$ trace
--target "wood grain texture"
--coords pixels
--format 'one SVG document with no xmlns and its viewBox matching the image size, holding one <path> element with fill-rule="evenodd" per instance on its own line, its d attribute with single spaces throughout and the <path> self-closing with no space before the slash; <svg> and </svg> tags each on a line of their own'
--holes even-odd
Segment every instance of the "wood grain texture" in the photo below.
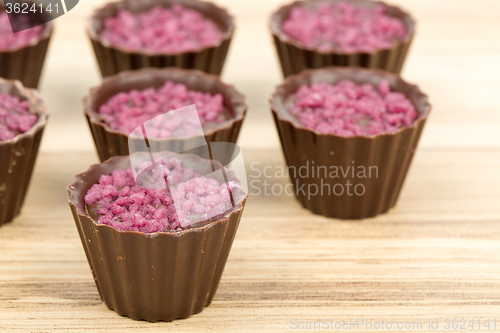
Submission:
<svg viewBox="0 0 500 333">
<path fill-rule="evenodd" d="M 52 111 L 27 199 L 21 217 L 0 229 L 0 331 L 13 332 L 292 332 L 291 320 L 318 322 L 322 320 L 345 321 L 361 319 L 377 322 L 423 322 L 423 329 L 391 329 L 395 332 L 427 331 L 428 320 L 440 320 L 439 332 L 461 331 L 444 328 L 444 319 L 475 319 L 475 328 L 462 331 L 489 331 L 478 327 L 476 321 L 490 319 L 490 331 L 494 331 L 492 322 L 495 318 L 500 331 L 500 153 L 500 119 L 498 95 L 500 84 L 500 42 L 498 38 L 500 2 L 495 0 L 394 0 L 415 15 L 418 23 L 417 35 L 402 75 L 430 94 L 433 111 L 397 206 L 387 214 L 363 221 L 347 222 L 317 216 L 303 209 L 293 197 L 256 195 L 253 188 L 216 297 L 211 306 L 188 320 L 151 324 L 120 317 L 100 302 L 67 202 L 65 187 L 97 160 L 89 130 L 83 116 L 81 100 L 89 88 L 99 82 L 98 70 L 83 29 L 91 9 L 105 1 L 85 0 L 69 13 L 58 20 L 41 84 L 41 92 L 47 99 Z M 276 0 L 220 0 L 237 18 L 237 30 L 223 78 L 247 95 L 250 108 L 240 140 L 248 170 L 248 179 L 263 189 L 262 182 L 285 185 L 288 179 L 258 177 L 264 166 L 285 166 L 266 98 L 281 78 L 267 26 L 268 15 L 283 2 Z M 325 331 L 355 331 L 349 328 Z M 377 332 L 388 330 L 360 330 Z"/>
</svg>

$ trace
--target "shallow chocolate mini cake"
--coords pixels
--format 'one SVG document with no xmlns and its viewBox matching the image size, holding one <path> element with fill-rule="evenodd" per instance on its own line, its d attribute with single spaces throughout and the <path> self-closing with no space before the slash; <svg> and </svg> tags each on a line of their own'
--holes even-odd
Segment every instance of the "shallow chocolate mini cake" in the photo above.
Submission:
<svg viewBox="0 0 500 333">
<path fill-rule="evenodd" d="M 137 320 L 158 321 L 170 321 L 180 318 L 185 318 L 202 311 L 204 307 L 209 306 L 215 294 L 248 196 L 233 171 L 224 168 L 217 162 L 202 159 L 197 156 L 167 153 L 154 154 L 152 163 L 150 154 L 140 153 L 130 156 L 114 157 L 104 163 L 91 166 L 88 171 L 77 176 L 76 182 L 68 187 L 69 202 L 82 243 L 101 298 L 109 308 L 120 314 Z M 133 168 L 135 162 L 140 166 Z"/>
<path fill-rule="evenodd" d="M 151 67 L 177 67 L 187 69 L 197 69 L 211 74 L 220 75 L 226 58 L 235 27 L 233 17 L 224 9 L 219 7 L 212 3 L 198 0 L 121 0 L 123 1 L 109 3 L 93 13 L 88 28 L 88 34 L 93 46 L 102 76 L 108 76 L 116 74 L 122 71 Z"/>
<path fill-rule="evenodd" d="M 415 21 L 410 15 L 397 7 L 388 5 L 384 3 L 367 0 L 301 0 L 282 7 L 272 15 L 270 26 L 284 76 L 297 74 L 306 69 L 320 68 L 330 66 L 354 66 L 383 69 L 393 73 L 400 73 L 415 32 Z"/>
<path fill-rule="evenodd" d="M 165 69 L 145 69 L 124 72 L 104 79 L 101 85 L 91 90 L 89 96 L 84 99 L 84 111 L 91 129 L 101 162 L 113 156 L 124 156 L 137 151 L 146 151 L 144 145 L 144 137 L 131 135 L 134 127 L 144 124 L 152 124 L 151 119 L 157 117 L 168 117 L 167 111 L 174 110 L 193 104 L 197 106 L 200 122 L 203 127 L 197 134 L 178 136 L 178 132 L 189 133 L 190 128 L 184 127 L 176 131 L 171 129 L 172 121 L 164 119 L 149 132 L 148 143 L 151 151 L 169 151 L 182 152 L 209 142 L 223 142 L 236 143 L 247 109 L 244 96 L 233 87 L 225 84 L 218 77 L 197 71 L 169 68 Z M 131 153 L 130 147 L 135 148 Z M 139 100 L 136 105 L 134 100 Z"/>
<path fill-rule="evenodd" d="M 48 111 L 44 100 L 39 96 L 37 91 L 23 87 L 19 81 L 11 81 L 0 79 L 0 226 L 13 220 L 20 212 L 27 192 L 37 155 L 42 136 L 48 117 Z"/>
<path fill-rule="evenodd" d="M 0 77 L 7 79 L 22 81 L 23 85 L 29 88 L 37 88 L 43 67 L 53 28 L 52 22 L 47 23 L 33 28 L 13 33 L 4 3 L 0 1 Z M 34 18 L 45 14 L 30 14 L 30 18 Z"/>
<path fill-rule="evenodd" d="M 307 70 L 300 74 L 288 77 L 285 82 L 277 87 L 270 100 L 272 112 L 276 123 L 296 197 L 303 206 L 315 213 L 342 219 L 360 219 L 374 216 L 388 211 L 396 203 L 431 108 L 426 95 L 421 92 L 417 86 L 408 83 L 396 75 L 377 70 L 331 67 L 323 69 Z"/>
</svg>

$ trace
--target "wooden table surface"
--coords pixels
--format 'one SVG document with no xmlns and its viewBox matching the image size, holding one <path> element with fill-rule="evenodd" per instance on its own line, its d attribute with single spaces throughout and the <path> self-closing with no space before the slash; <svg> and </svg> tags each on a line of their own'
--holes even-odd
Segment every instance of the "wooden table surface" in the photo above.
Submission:
<svg viewBox="0 0 500 333">
<path fill-rule="evenodd" d="M 81 172 L 97 161 L 91 136 L 82 114 L 81 98 L 100 80 L 91 48 L 83 32 L 86 16 L 104 1 L 82 0 L 73 11 L 57 20 L 57 29 L 49 53 L 40 90 L 47 99 L 52 112 L 22 215 L 0 229 L 0 332 L 85 332 L 89 331 L 124 332 L 289 332 L 316 322 L 328 323 L 329 331 L 357 331 L 351 326 L 340 324 L 360 320 L 372 322 L 372 329 L 360 326 L 358 331 L 428 332 L 429 320 L 439 324 L 437 331 L 486 331 L 486 319 L 494 332 L 494 319 L 500 332 L 500 114 L 500 41 L 498 37 L 500 0 L 394 0 L 415 15 L 418 22 L 418 32 L 403 73 L 405 78 L 420 85 L 431 97 L 433 111 L 397 207 L 385 215 L 363 221 L 349 222 L 315 216 L 301 207 L 293 197 L 257 195 L 252 191 L 216 296 L 211 306 L 187 320 L 155 324 L 134 321 L 110 311 L 100 300 L 68 206 L 65 188 Z M 281 78 L 276 57 L 267 28 L 267 17 L 282 2 L 277 0 L 220 0 L 237 18 L 238 28 L 223 77 L 247 95 L 250 108 L 240 139 L 250 181 L 258 175 L 249 165 L 255 161 L 254 169 L 283 166 L 284 162 L 275 127 L 269 112 L 267 98 Z M 453 319 L 468 321 L 463 330 L 451 327 Z M 270 184 L 286 184 L 287 179 L 268 179 Z M 401 323 L 407 327 L 399 330 L 396 323 Z"/>
</svg>

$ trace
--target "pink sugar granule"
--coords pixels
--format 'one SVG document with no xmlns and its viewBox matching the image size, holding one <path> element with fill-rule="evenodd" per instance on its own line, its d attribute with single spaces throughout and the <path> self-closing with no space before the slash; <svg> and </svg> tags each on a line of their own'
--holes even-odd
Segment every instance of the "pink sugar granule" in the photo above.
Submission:
<svg viewBox="0 0 500 333">
<path fill-rule="evenodd" d="M 31 114 L 29 112 L 29 102 L 20 100 L 19 97 L 0 93 L 0 141 L 6 141 L 12 139 L 17 135 L 28 131 L 36 122 L 38 118 L 37 115 Z"/>
<path fill-rule="evenodd" d="M 315 83 L 310 86 L 302 85 L 293 96 L 289 112 L 297 118 L 301 125 L 325 134 L 334 134 L 345 137 L 357 135 L 375 135 L 383 133 L 392 133 L 403 127 L 412 125 L 419 115 L 410 100 L 403 94 L 399 92 L 392 92 L 387 80 L 381 81 L 378 87 L 378 92 L 372 85 L 367 83 L 359 85 L 349 80 L 344 80 L 334 85 L 326 83 Z"/>
<path fill-rule="evenodd" d="M 129 135 L 135 129 L 154 118 L 154 121 L 148 122 L 147 137 L 153 139 L 162 139 L 188 137 L 201 134 L 200 126 L 211 124 L 220 124 L 226 121 L 223 96 L 219 94 L 213 95 L 206 93 L 190 90 L 183 84 L 177 84 L 168 80 L 163 86 L 157 89 L 149 88 L 141 91 L 133 90 L 127 93 L 120 93 L 110 98 L 105 104 L 101 105 L 98 111 L 107 125 L 111 128 Z M 194 104 L 196 108 L 200 119 L 188 119 L 180 114 L 169 115 L 165 113 Z"/>
<path fill-rule="evenodd" d="M 382 4 L 374 8 L 369 8 L 355 5 L 345 1 L 340 1 L 335 3 L 327 2 L 320 3 L 316 8 L 308 8 L 301 6 L 294 7 L 290 12 L 289 16 L 282 24 L 282 32 L 301 43 L 306 48 L 327 52 L 340 51 L 345 53 L 368 52 L 390 48 L 395 41 L 403 39 L 407 33 L 406 26 L 400 19 L 388 16 Z"/>
<path fill-rule="evenodd" d="M 29 45 L 35 38 L 39 37 L 43 30 L 43 26 L 38 26 L 15 33 L 13 33 L 8 16 L 7 12 L 0 12 L 0 51 L 8 51 L 12 50 Z"/>
<path fill-rule="evenodd" d="M 217 27 L 214 22 L 206 18 L 199 12 L 174 2 L 169 9 L 158 5 L 146 12 L 135 14 L 127 10 L 120 10 L 115 17 L 110 17 L 104 20 L 103 29 L 100 34 L 102 38 L 117 47 L 134 51 L 148 51 L 172 54 L 198 50 L 215 45 L 222 38 L 222 33 Z"/>
<path fill-rule="evenodd" d="M 116 169 L 109 175 L 101 175 L 98 184 L 94 184 L 85 195 L 85 202 L 98 217 L 97 223 L 105 224 L 124 231 L 139 231 L 145 233 L 163 232 L 190 228 L 193 223 L 210 220 L 232 209 L 233 205 L 231 190 L 240 186 L 233 181 L 221 184 L 217 180 L 205 177 L 189 168 L 184 168 L 181 159 L 174 157 L 167 159 L 156 158 L 153 163 L 149 161 L 141 163 L 135 173 L 139 175 L 136 182 L 133 169 Z"/>
</svg>

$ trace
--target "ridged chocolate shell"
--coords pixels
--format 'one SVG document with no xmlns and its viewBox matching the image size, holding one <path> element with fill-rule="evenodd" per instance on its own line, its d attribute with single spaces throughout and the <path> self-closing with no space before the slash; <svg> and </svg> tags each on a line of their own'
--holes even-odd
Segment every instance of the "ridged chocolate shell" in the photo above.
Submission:
<svg viewBox="0 0 500 333">
<path fill-rule="evenodd" d="M 220 75 L 222 71 L 234 31 L 235 27 L 233 18 L 226 10 L 211 3 L 197 0 L 123 0 L 118 2 L 109 3 L 93 13 L 88 26 L 88 34 L 92 44 L 102 76 L 104 77 L 116 74 L 122 71 L 151 67 L 177 67 L 187 69 L 197 69 L 211 74 Z M 221 39 L 213 46 L 196 51 L 173 54 L 158 53 L 146 51 L 139 52 L 112 46 L 111 44 L 100 37 L 100 33 L 105 18 L 115 16 L 119 10 L 126 9 L 134 13 L 146 11 L 157 5 L 168 7 L 173 3 L 180 3 L 185 6 L 196 10 L 214 22 L 223 33 Z"/>
<path fill-rule="evenodd" d="M 129 145 L 128 136 L 121 132 L 112 129 L 107 126 L 97 112 L 100 106 L 116 93 L 127 92 L 133 89 L 146 89 L 152 87 L 158 88 L 168 80 L 186 85 L 189 89 L 213 94 L 220 93 L 224 99 L 224 105 L 233 118 L 222 124 L 216 128 L 205 131 L 205 142 L 223 142 L 236 143 L 247 109 L 244 96 L 233 87 L 225 84 L 216 76 L 207 74 L 194 70 L 185 70 L 174 68 L 158 69 L 151 68 L 124 72 L 104 79 L 101 85 L 91 90 L 89 95 L 84 100 L 84 112 L 89 124 L 100 160 L 104 161 L 111 157 L 129 155 Z M 191 142 L 199 142 L 199 137 L 160 140 L 154 139 L 149 140 L 152 151 L 172 151 L 181 152 L 186 150 L 182 147 L 192 147 Z"/>
<path fill-rule="evenodd" d="M 68 187 L 70 207 L 93 275 L 101 298 L 109 308 L 124 316 L 137 320 L 158 321 L 170 321 L 181 318 L 187 318 L 209 306 L 217 290 L 237 229 L 246 200 L 246 194 L 240 193 L 239 204 L 231 211 L 213 221 L 181 231 L 146 234 L 138 232 L 121 231 L 106 225 L 99 224 L 87 214 L 84 201 L 85 194 L 92 185 L 98 182 L 100 175 L 110 174 L 113 169 L 130 167 L 130 157 L 113 157 L 104 163 L 91 166 L 88 171 L 77 176 L 77 181 Z M 185 165 L 199 172 L 205 172 L 212 166 L 211 161 L 202 159 L 193 155 L 176 155 Z M 232 171 L 226 170 L 229 180 L 238 180 Z M 140 153 L 146 161 L 149 155 Z"/>
<path fill-rule="evenodd" d="M 35 39 L 31 41 L 29 45 L 8 51 L 0 51 L 0 77 L 6 79 L 21 81 L 25 87 L 32 88 L 37 88 L 45 60 L 46 55 L 53 30 L 53 26 L 52 22 L 44 23 L 42 33 Z M 3 2 L 0 2 L 0 13 L 6 10 Z"/>
<path fill-rule="evenodd" d="M 27 192 L 42 136 L 49 114 L 44 100 L 40 97 L 36 91 L 32 89 L 24 88 L 19 81 L 11 81 L 0 79 L 0 92 L 12 95 L 17 96 L 30 102 L 30 113 L 38 115 L 38 120 L 30 130 L 7 141 L 0 141 L 0 226 L 13 220 L 20 212 Z"/>
<path fill-rule="evenodd" d="M 399 76 L 379 70 L 370 70 L 358 68 L 345 68 L 331 67 L 322 69 L 305 71 L 299 75 L 288 77 L 285 82 L 277 87 L 271 98 L 271 108 L 276 123 L 287 164 L 291 169 L 290 177 L 294 186 L 294 193 L 301 204 L 312 212 L 326 216 L 342 219 L 361 219 L 375 216 L 388 211 L 397 201 L 431 108 L 427 97 L 417 86 L 407 83 Z M 384 79 L 388 80 L 393 91 L 401 92 L 414 104 L 419 116 L 412 126 L 402 128 L 396 132 L 371 136 L 358 136 L 344 137 L 331 134 L 323 134 L 299 125 L 287 109 L 286 101 L 301 85 L 322 82 L 334 84 L 344 79 L 349 79 L 359 84 L 368 83 L 376 86 Z M 359 194 L 365 189 L 363 195 L 355 195 L 353 186 L 348 190 L 347 180 L 352 184 L 363 184 L 357 188 Z M 337 178 L 334 172 L 335 166 L 340 170 L 349 171 Z M 328 172 L 325 178 L 325 170 L 320 168 L 319 176 L 317 166 L 326 166 Z M 354 178 L 351 170 L 346 168 L 355 166 Z M 361 172 L 360 167 L 365 167 L 365 178 Z M 313 195 L 317 185 L 319 195 Z M 344 191 L 342 195 L 340 186 L 335 184 L 342 184 Z M 328 195 L 320 195 L 323 184 L 323 193 Z M 312 174 L 313 168 L 316 172 L 314 178 Z M 305 174 L 306 168 L 311 173 Z M 298 169 L 303 166 L 302 173 Z"/>
<path fill-rule="evenodd" d="M 377 2 L 365 0 L 343 0 L 362 6 L 366 6 L 372 8 L 380 4 L 384 5 L 387 15 L 401 19 L 405 23 L 408 32 L 406 36 L 403 40 L 395 42 L 390 49 L 384 49 L 368 53 L 321 52 L 317 50 L 305 49 L 299 42 L 285 34 L 281 29 L 282 22 L 287 19 L 292 8 L 298 6 L 314 7 L 325 0 L 301 0 L 282 7 L 272 15 L 270 24 L 271 30 L 283 73 L 285 77 L 293 74 L 297 74 L 307 69 L 321 68 L 330 66 L 349 67 L 356 66 L 368 68 L 383 69 L 389 72 L 399 74 L 401 71 L 415 33 L 415 20 L 407 13 L 397 7 L 388 5 L 382 2 Z M 335 2 L 341 0 L 326 0 L 330 2 Z"/>
</svg>

